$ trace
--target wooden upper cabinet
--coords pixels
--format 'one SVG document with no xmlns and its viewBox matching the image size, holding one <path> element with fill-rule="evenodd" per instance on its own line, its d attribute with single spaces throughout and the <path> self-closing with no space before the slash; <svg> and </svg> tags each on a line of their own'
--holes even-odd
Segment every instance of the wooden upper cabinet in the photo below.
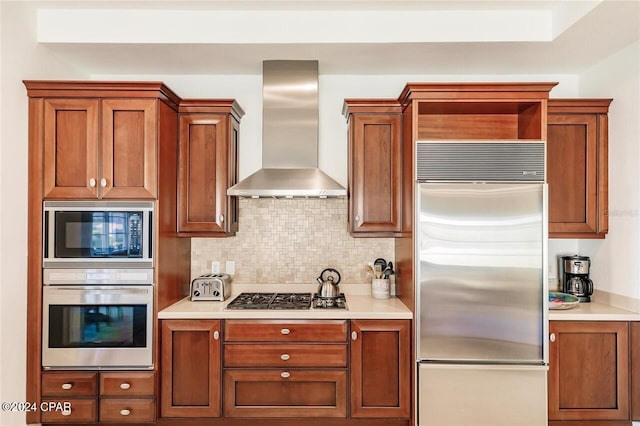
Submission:
<svg viewBox="0 0 640 426">
<path fill-rule="evenodd" d="M 65 81 L 24 81 L 31 103 L 30 116 L 31 136 L 43 150 L 43 198 L 48 199 L 155 199 L 158 195 L 157 185 L 158 147 L 159 130 L 165 123 L 160 117 L 158 102 L 163 102 L 175 111 L 180 99 L 160 82 L 87 82 Z"/>
<path fill-rule="evenodd" d="M 45 99 L 42 103 L 44 111 L 44 117 L 40 134 L 43 138 L 44 148 L 44 198 L 98 198 L 98 158 L 99 136 L 99 99 Z"/>
<path fill-rule="evenodd" d="M 547 135 L 547 180 L 549 187 L 549 232 L 551 238 L 604 238 L 608 230 L 608 109 L 611 99 L 550 99 L 548 104 Z"/>
<path fill-rule="evenodd" d="M 106 99 L 101 102 L 102 109 L 101 168 L 100 186 L 102 193 L 102 198 L 156 198 L 157 194 L 156 186 L 157 178 L 156 174 L 157 118 L 157 101 L 152 99 Z"/>
<path fill-rule="evenodd" d="M 368 106 L 374 101 L 345 100 L 345 113 L 349 121 L 348 175 L 349 187 L 348 223 L 352 236 L 374 237 L 391 236 L 399 236 L 402 232 L 402 117 L 399 104 L 392 102 L 388 105 L 383 102 L 372 107 Z"/>
<path fill-rule="evenodd" d="M 238 198 L 227 196 L 227 189 L 238 181 L 238 163 L 237 155 L 239 131 L 239 121 L 243 112 L 234 100 L 208 101 L 183 100 L 180 106 L 179 123 L 179 174 L 178 178 L 179 198 L 178 232 L 187 236 L 234 236 L 238 226 Z"/>
<path fill-rule="evenodd" d="M 551 341 L 549 347 L 548 397 L 549 420 L 597 421 L 630 420 L 629 372 L 629 322 L 583 321 L 550 321 Z"/>
<path fill-rule="evenodd" d="M 351 327 L 351 418 L 410 418 L 411 392 L 410 320 L 351 320 Z"/>
</svg>

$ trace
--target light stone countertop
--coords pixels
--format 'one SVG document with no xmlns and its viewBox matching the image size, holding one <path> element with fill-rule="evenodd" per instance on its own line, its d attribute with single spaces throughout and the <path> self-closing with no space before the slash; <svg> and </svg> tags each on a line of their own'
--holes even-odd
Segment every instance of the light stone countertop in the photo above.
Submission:
<svg viewBox="0 0 640 426">
<path fill-rule="evenodd" d="M 187 297 L 158 312 L 158 319 L 323 319 L 413 319 L 412 311 L 394 296 L 388 299 L 376 299 L 370 296 L 370 284 L 345 284 L 340 286 L 340 291 L 346 294 L 347 309 L 317 309 L 313 308 L 300 310 L 228 310 L 224 308 L 241 292 L 307 292 L 314 293 L 318 285 L 300 284 L 267 285 L 269 284 L 253 285 L 248 284 L 238 285 L 232 285 L 232 294 L 224 302 L 210 301 L 197 301 L 193 302 Z"/>
<path fill-rule="evenodd" d="M 629 311 L 602 303 L 594 302 L 588 303 L 579 303 L 576 307 L 565 310 L 549 310 L 549 320 L 558 321 L 640 321 L 640 313 Z"/>
</svg>

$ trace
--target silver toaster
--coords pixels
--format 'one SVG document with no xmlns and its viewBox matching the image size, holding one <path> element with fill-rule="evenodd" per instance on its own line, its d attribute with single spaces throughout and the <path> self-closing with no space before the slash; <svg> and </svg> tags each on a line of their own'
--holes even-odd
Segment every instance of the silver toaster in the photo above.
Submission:
<svg viewBox="0 0 640 426">
<path fill-rule="evenodd" d="M 205 274 L 192 280 L 190 288 L 190 301 L 224 301 L 231 293 L 231 277 L 227 274 Z"/>
</svg>

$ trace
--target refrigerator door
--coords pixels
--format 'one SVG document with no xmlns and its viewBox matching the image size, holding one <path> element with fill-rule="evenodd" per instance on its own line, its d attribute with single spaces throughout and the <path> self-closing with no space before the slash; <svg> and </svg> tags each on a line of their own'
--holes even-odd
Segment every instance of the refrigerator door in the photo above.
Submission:
<svg viewBox="0 0 640 426">
<path fill-rule="evenodd" d="M 547 367 L 543 366 L 471 365 L 423 364 L 419 364 L 419 397 L 417 426 L 547 426 Z"/>
<path fill-rule="evenodd" d="M 417 280 L 418 284 L 417 311 L 419 315 L 417 353 L 418 361 L 542 364 L 546 361 L 547 316 L 546 311 L 546 188 L 545 184 L 421 183 L 418 187 L 417 248 Z"/>
</svg>

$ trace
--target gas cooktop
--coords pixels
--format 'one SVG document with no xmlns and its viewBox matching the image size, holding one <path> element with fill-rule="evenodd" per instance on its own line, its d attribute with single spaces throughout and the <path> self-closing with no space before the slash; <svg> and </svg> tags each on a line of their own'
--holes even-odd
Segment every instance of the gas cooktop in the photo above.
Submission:
<svg viewBox="0 0 640 426">
<path fill-rule="evenodd" d="M 346 300 L 344 294 L 340 294 L 337 298 L 322 298 L 316 295 L 309 293 L 241 293 L 226 306 L 226 309 L 244 310 L 255 309 L 253 310 L 274 309 L 310 309 L 310 307 L 323 309 L 330 308 L 346 308 Z"/>
</svg>

